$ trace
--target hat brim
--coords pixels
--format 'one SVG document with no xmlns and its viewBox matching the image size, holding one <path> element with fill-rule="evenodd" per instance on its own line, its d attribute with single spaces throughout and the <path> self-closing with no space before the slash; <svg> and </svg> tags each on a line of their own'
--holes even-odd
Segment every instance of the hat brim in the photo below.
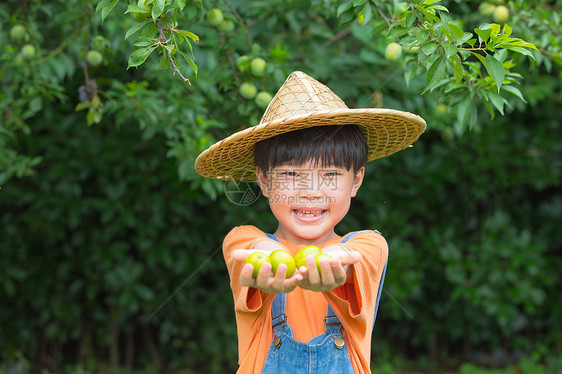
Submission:
<svg viewBox="0 0 562 374">
<path fill-rule="evenodd" d="M 288 132 L 316 126 L 345 125 L 359 125 L 365 133 L 368 147 L 367 162 L 390 155 L 406 148 L 416 141 L 426 128 L 426 122 L 419 116 L 411 113 L 391 109 L 375 108 L 367 109 L 339 109 L 327 111 L 320 111 L 278 119 L 240 131 L 216 143 L 200 154 L 195 163 L 195 171 L 205 177 L 224 180 L 255 180 L 254 145 L 258 142 Z"/>
</svg>

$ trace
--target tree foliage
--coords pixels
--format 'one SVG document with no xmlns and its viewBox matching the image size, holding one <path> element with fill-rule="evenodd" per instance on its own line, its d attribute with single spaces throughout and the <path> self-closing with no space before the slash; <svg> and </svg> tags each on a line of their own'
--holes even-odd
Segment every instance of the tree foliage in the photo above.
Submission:
<svg viewBox="0 0 562 374">
<path fill-rule="evenodd" d="M 276 227 L 263 198 L 248 206 L 235 205 L 225 196 L 225 184 L 197 176 L 192 166 L 199 152 L 232 132 L 258 123 L 268 101 L 292 70 L 303 70 L 330 87 L 351 107 L 387 107 L 419 113 L 428 123 L 428 132 L 410 149 L 369 165 L 367 179 L 339 231 L 373 227 L 382 231 L 390 242 L 391 258 L 373 344 L 376 361 L 386 344 L 405 353 L 454 357 L 485 347 L 530 352 L 540 343 L 555 351 L 560 348 L 559 320 L 560 214 L 562 210 L 559 126 L 562 54 L 559 1 L 413 1 L 256 0 L 250 1 L 122 0 L 11 0 L 0 3 L 0 258 L 0 300 L 10 308 L 0 308 L 0 362 L 15 362 L 22 356 L 35 367 L 58 371 L 67 363 L 98 369 L 95 363 L 211 373 L 233 371 L 236 360 L 236 337 L 227 275 L 220 254 L 221 237 L 234 225 L 253 224 L 272 232 Z M 500 6 L 508 10 L 507 21 L 493 14 Z"/>
</svg>

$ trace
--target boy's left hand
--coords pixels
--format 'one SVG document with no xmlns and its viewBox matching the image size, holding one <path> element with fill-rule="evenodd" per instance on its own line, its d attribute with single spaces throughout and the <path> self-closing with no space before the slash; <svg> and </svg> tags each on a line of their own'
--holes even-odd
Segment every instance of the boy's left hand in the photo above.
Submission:
<svg viewBox="0 0 562 374">
<path fill-rule="evenodd" d="M 357 263 L 362 258 L 361 253 L 355 251 L 351 251 L 340 245 L 335 245 L 323 248 L 321 253 L 329 254 L 333 258 L 330 260 L 324 260 L 320 261 L 321 272 L 318 271 L 314 257 L 309 255 L 306 259 L 307 266 L 299 268 L 299 272 L 302 274 L 303 278 L 299 285 L 301 288 L 321 292 L 328 292 L 346 283 L 352 274 L 352 270 L 350 265 Z"/>
</svg>

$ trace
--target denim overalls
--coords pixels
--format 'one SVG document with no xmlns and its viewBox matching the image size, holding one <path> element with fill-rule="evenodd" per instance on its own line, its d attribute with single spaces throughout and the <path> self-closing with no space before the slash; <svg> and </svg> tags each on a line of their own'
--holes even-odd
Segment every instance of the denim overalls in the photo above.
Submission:
<svg viewBox="0 0 562 374">
<path fill-rule="evenodd" d="M 283 373 L 297 374 L 301 373 L 336 374 L 354 374 L 345 341 L 341 332 L 342 325 L 329 304 L 324 322 L 326 327 L 325 333 L 315 337 L 306 344 L 295 340 L 290 326 L 287 322 L 286 313 L 286 293 L 275 295 L 272 307 L 272 324 L 275 334 L 269 350 L 262 374 L 279 374 Z M 386 270 L 385 264 L 379 287 L 376 303 L 375 318 L 378 308 L 379 301 Z M 342 243 L 352 238 L 357 232 L 353 232 L 346 236 L 341 242 Z M 274 235 L 267 234 L 269 238 L 279 241 Z"/>
</svg>

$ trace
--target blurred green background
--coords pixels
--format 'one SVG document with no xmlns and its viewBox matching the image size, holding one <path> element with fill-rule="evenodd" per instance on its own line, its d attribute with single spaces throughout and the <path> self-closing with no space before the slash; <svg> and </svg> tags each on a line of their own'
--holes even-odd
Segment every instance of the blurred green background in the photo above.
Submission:
<svg viewBox="0 0 562 374">
<path fill-rule="evenodd" d="M 396 21 L 411 3 L 394 1 L 189 1 L 176 15 L 181 27 L 198 35 L 201 41 L 192 45 L 197 77 L 185 62 L 179 67 L 191 86 L 172 73 L 156 52 L 137 68 L 127 68 L 135 37 L 125 39 L 126 32 L 138 22 L 126 12 L 128 1 L 120 1 L 102 23 L 97 0 L 10 0 L 0 3 L 0 371 L 11 373 L 234 373 L 237 367 L 237 342 L 232 297 L 221 251 L 222 238 L 235 225 L 252 224 L 271 232 L 277 227 L 264 198 L 245 205 L 230 196 L 232 185 L 199 177 L 193 170 L 194 158 L 205 148 L 236 130 L 257 124 L 265 107 L 238 93 L 244 81 L 273 95 L 291 71 L 301 69 L 331 87 L 351 108 L 379 106 L 420 113 L 429 127 L 414 147 L 368 165 L 366 179 L 345 220 L 336 228 L 340 234 L 363 228 L 379 229 L 390 244 L 389 265 L 373 339 L 373 373 L 553 373 L 562 371 L 562 350 L 560 272 L 562 267 L 561 116 L 562 95 L 560 1 L 486 2 L 490 7 L 507 6 L 513 33 L 538 46 L 534 58 L 514 57 L 512 74 L 519 74 L 524 101 L 505 94 L 505 115 L 496 114 L 474 96 L 465 119 L 459 113 L 459 98 L 446 91 L 423 93 L 425 74 L 412 75 L 412 56 L 406 49 L 397 60 L 385 57 L 387 23 L 376 12 L 365 22 L 365 3 Z M 467 30 L 494 20 L 479 1 L 442 1 L 452 19 Z M 236 61 L 243 55 L 267 61 L 262 77 Z M 233 25 L 213 26 L 206 13 L 216 7 Z M 341 3 L 353 3 L 346 12 L 337 12 Z"/>
</svg>

